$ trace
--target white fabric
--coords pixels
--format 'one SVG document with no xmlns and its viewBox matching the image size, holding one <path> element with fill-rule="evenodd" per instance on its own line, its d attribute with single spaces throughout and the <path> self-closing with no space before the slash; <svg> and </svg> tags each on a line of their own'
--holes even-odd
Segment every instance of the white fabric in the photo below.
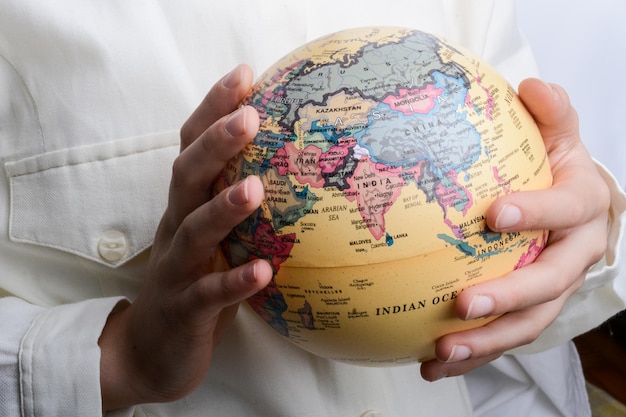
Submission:
<svg viewBox="0 0 626 417">
<path fill-rule="evenodd" d="M 159 217 L 167 201 L 167 194 L 163 191 L 157 195 L 143 194 L 143 185 L 154 182 L 168 184 L 168 170 L 153 172 L 145 170 L 146 165 L 169 166 L 179 147 L 175 132 L 166 132 L 160 135 L 153 135 L 53 151 L 5 164 L 5 170 L 10 179 L 11 212 L 9 236 L 13 242 L 29 243 L 61 249 L 84 257 L 92 261 L 118 265 L 126 261 L 149 247 L 156 231 L 154 219 Z M 108 230 L 117 230 L 127 235 L 130 240 L 128 249 L 119 260 L 109 262 L 100 256 L 98 250 L 98 238 Z M 37 214 L 46 211 L 55 213 L 55 222 Z M 129 204 L 129 198 L 142 196 L 142 204 Z M 82 230 L 90 229 L 92 234 L 76 234 L 75 229 Z M 113 188 L 115 193 L 108 194 L 101 191 Z M 72 228 L 58 227 L 72 223 Z M 81 190 L 80 194 L 76 194 L 75 190 Z"/>
<path fill-rule="evenodd" d="M 588 402 L 585 390 L 585 383 L 581 368 L 578 364 L 579 359 L 574 343 L 568 343 L 542 353 L 542 358 L 538 362 L 533 355 L 517 356 L 506 355 L 488 367 L 479 368 L 467 376 L 468 387 L 476 415 L 484 417 L 561 415 L 572 417 L 589 416 L 589 408 L 583 404 Z M 552 385 L 560 383 L 575 384 L 569 389 L 557 389 Z M 559 382 L 557 375 L 561 378 Z"/>
<path fill-rule="evenodd" d="M 11 416 L 17 416 L 21 415 L 20 409 L 21 405 L 20 390 L 20 375 L 18 361 L 20 350 L 20 342 L 35 317 L 45 310 L 43 307 L 36 306 L 11 297 L 5 297 L 0 300 L 0 334 L 0 410 L 2 415 Z"/>
<path fill-rule="evenodd" d="M 93 385 L 92 375 L 99 375 L 100 366 L 98 349 L 94 349 L 108 315 L 118 303 L 118 298 L 102 298 L 73 304 L 70 307 L 63 305 L 47 309 L 35 319 L 22 340 L 19 355 L 20 389 L 23 416 L 43 416 L 91 415 L 94 405 L 100 402 L 101 398 L 97 390 L 82 390 L 83 384 Z M 57 357 L 50 355 L 50 346 L 54 346 L 53 353 L 58 353 Z M 71 375 L 71 378 L 58 378 L 63 375 Z M 78 334 L 74 329 L 84 329 Z"/>
<path fill-rule="evenodd" d="M 457 41 L 495 65 L 514 84 L 536 72 L 530 51 L 515 30 L 512 1 L 421 0 L 388 2 L 319 0 L 314 2 L 230 0 L 226 2 L 191 1 L 112 2 L 5 0 L 0 7 L 0 160 L 7 174 L 0 176 L 0 292 L 17 297 L 0 299 L 0 416 L 101 416 L 98 337 L 108 315 L 123 295 L 131 299 L 137 294 L 147 255 L 145 251 L 164 207 L 172 161 L 177 153 L 178 129 L 215 81 L 241 61 L 251 63 L 258 73 L 291 49 L 318 35 L 352 26 L 387 24 L 420 28 Z M 520 359 L 511 355 L 479 371 L 502 382 L 502 390 L 493 393 L 487 384 L 473 382 L 474 375 L 429 384 L 420 379 L 418 366 L 376 369 L 348 366 L 315 358 L 277 337 L 243 307 L 230 333 L 219 348 L 206 380 L 192 395 L 176 403 L 138 406 L 108 416 L 173 416 L 360 416 L 369 411 L 387 416 L 463 416 L 472 414 L 466 379 L 478 413 L 526 417 L 520 404 L 533 404 L 533 416 L 573 415 L 572 409 L 586 409 L 577 373 L 562 373 L 552 351 Z M 559 344 L 624 307 L 624 272 L 618 277 L 617 237 L 626 202 L 613 185 L 614 211 L 611 246 L 607 259 L 590 277 L 576 304 L 569 305 L 547 339 L 532 345 L 535 352 Z M 125 237 L 125 252 L 117 261 L 100 257 L 99 240 L 111 229 Z M 569 348 L 559 347 L 559 356 L 579 370 L 578 362 Z M 511 372 L 528 374 L 513 384 L 503 376 Z M 573 402 L 559 402 L 554 399 L 572 393 Z M 584 321 L 575 321 L 580 306 Z"/>
</svg>

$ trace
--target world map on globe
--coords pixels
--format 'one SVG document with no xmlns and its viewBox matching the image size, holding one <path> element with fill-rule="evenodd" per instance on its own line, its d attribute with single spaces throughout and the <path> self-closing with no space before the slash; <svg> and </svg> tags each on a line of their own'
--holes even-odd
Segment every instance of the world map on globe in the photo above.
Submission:
<svg viewBox="0 0 626 417">
<path fill-rule="evenodd" d="M 482 60 L 436 36 L 416 30 L 391 27 L 366 27 L 330 34 L 291 52 L 262 74 L 243 103 L 257 108 L 262 123 L 253 143 L 227 165 L 216 189 L 222 189 L 249 175 L 259 175 L 265 188 L 265 199 L 257 212 L 235 228 L 222 244 L 223 253 L 231 267 L 262 257 L 271 264 L 275 275 L 269 286 L 248 300 L 253 310 L 279 334 L 316 355 L 347 362 L 375 366 L 420 361 L 433 357 L 434 340 L 444 334 L 484 324 L 486 320 L 458 320 L 453 305 L 456 297 L 465 287 L 506 274 L 533 261 L 547 242 L 546 230 L 497 234 L 486 227 L 485 211 L 496 198 L 516 191 L 548 188 L 552 180 L 546 153 L 537 127 L 508 82 Z"/>
</svg>

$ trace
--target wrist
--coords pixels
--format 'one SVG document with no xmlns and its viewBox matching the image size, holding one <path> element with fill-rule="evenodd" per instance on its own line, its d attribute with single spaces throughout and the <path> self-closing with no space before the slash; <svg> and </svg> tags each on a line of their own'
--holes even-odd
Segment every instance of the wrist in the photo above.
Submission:
<svg viewBox="0 0 626 417">
<path fill-rule="evenodd" d="M 108 317 L 98 342 L 101 351 L 100 370 L 101 395 L 103 412 L 132 406 L 142 402 L 139 395 L 132 389 L 132 376 L 129 371 L 132 360 L 128 352 L 133 349 L 128 347 L 128 315 L 130 305 L 126 302 L 118 304 Z"/>
</svg>

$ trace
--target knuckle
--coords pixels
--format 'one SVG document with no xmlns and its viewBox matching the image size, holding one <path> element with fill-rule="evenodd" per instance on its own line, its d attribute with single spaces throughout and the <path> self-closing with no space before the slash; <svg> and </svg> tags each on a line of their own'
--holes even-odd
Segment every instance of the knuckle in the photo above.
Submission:
<svg viewBox="0 0 626 417">
<path fill-rule="evenodd" d="M 608 248 L 607 238 L 598 238 L 596 242 L 590 246 L 590 261 L 588 265 L 590 267 L 599 261 L 603 258 Z"/>
<path fill-rule="evenodd" d="M 537 340 L 542 333 L 544 329 L 539 326 L 534 324 L 535 323 L 531 321 L 529 325 L 528 330 L 524 336 L 522 336 L 521 343 L 521 345 L 526 345 L 532 343 Z"/>
<path fill-rule="evenodd" d="M 207 309 L 207 307 L 219 309 L 225 300 L 228 300 L 235 290 L 231 282 L 228 277 L 229 273 L 220 273 L 219 278 L 215 276 L 209 276 L 212 272 L 205 267 L 201 267 L 195 272 L 198 277 L 191 289 L 191 305 L 197 308 Z"/>
<path fill-rule="evenodd" d="M 198 139 L 202 147 L 202 151 L 209 155 L 215 154 L 219 154 L 217 147 L 215 145 L 212 134 L 210 134 L 213 129 L 209 128 L 205 134 L 201 135 Z"/>
<path fill-rule="evenodd" d="M 186 165 L 180 155 L 172 162 L 172 170 L 171 183 L 172 187 L 176 188 L 180 188 L 187 182 L 187 178 L 186 171 L 187 173 Z"/>
<path fill-rule="evenodd" d="M 229 278 L 230 273 L 223 273 L 222 275 L 221 273 L 220 284 L 220 291 L 222 295 L 227 299 L 229 295 L 233 293 L 234 289 L 231 281 Z"/>
<path fill-rule="evenodd" d="M 195 307 L 200 307 L 205 306 L 211 297 L 211 291 L 210 286 L 208 281 L 204 279 L 197 279 L 191 287 L 191 305 Z M 195 275 L 199 277 L 204 276 L 204 271 L 197 270 Z"/>
<path fill-rule="evenodd" d="M 569 204 L 570 210 L 570 219 L 573 223 L 578 224 L 585 222 L 588 218 L 587 207 L 576 200 L 577 199 L 572 198 Z"/>
<path fill-rule="evenodd" d="M 541 292 L 541 298 L 542 302 L 548 302 L 553 301 L 559 298 L 572 286 L 572 282 L 571 278 L 573 274 L 569 272 L 572 268 L 567 265 L 556 264 L 553 262 L 547 262 L 542 264 L 542 280 L 549 281 L 542 285 Z"/>
<path fill-rule="evenodd" d="M 215 85 L 214 85 L 203 98 L 200 107 L 210 109 L 214 107 L 217 100 L 216 101 L 216 96 L 218 93 L 218 89 L 222 88 L 220 83 L 219 83 Z"/>
<path fill-rule="evenodd" d="M 596 180 L 593 188 L 596 193 L 596 197 L 599 203 L 599 208 L 603 211 L 607 211 L 610 206 L 611 197 L 611 193 L 608 185 L 603 179 L 599 173 L 595 176 Z"/>
<path fill-rule="evenodd" d="M 181 139 L 181 143 L 184 147 L 194 140 L 194 130 L 189 122 L 185 122 L 181 127 L 179 133 L 179 135 Z"/>
<path fill-rule="evenodd" d="M 164 302 L 158 310 L 161 321 L 166 324 L 166 326 L 172 327 L 174 328 L 178 326 L 180 321 L 179 317 L 178 310 L 171 301 L 169 302 Z"/>
<path fill-rule="evenodd" d="M 527 315 L 523 321 L 519 323 L 519 327 L 522 331 L 518 333 L 519 336 L 518 345 L 521 346 L 533 343 L 535 341 L 539 338 L 548 325 L 548 323 L 546 323 L 542 320 L 537 320 L 537 318 L 531 315 Z"/>
<path fill-rule="evenodd" d="M 550 301 L 556 300 L 563 294 L 565 290 L 571 286 L 571 284 L 565 275 L 559 273 L 558 275 L 554 275 L 558 278 L 554 281 L 554 285 L 548 286 L 544 294 L 545 298 Z"/>
<path fill-rule="evenodd" d="M 198 238 L 196 231 L 196 229 L 192 224 L 189 217 L 185 217 L 179 226 L 175 236 L 176 244 L 188 250 L 195 245 Z"/>
<path fill-rule="evenodd" d="M 563 297 L 576 290 L 582 284 L 581 277 L 581 271 L 579 270 L 569 273 L 565 271 L 558 272 L 557 279 L 555 283 L 546 294 L 549 302 L 553 302 L 559 299 L 563 299 Z"/>
</svg>

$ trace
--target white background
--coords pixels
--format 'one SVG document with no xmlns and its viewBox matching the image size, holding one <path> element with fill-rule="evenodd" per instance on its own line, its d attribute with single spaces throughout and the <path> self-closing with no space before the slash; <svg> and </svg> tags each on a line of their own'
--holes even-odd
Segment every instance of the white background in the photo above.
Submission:
<svg viewBox="0 0 626 417">
<path fill-rule="evenodd" d="M 571 0 L 518 0 L 518 10 L 521 29 L 534 50 L 541 75 L 544 80 L 557 83 L 566 88 L 575 107 L 579 113 L 581 135 L 592 155 L 606 165 L 614 174 L 622 186 L 626 185 L 626 0 L 593 0 L 589 1 Z"/>
</svg>

